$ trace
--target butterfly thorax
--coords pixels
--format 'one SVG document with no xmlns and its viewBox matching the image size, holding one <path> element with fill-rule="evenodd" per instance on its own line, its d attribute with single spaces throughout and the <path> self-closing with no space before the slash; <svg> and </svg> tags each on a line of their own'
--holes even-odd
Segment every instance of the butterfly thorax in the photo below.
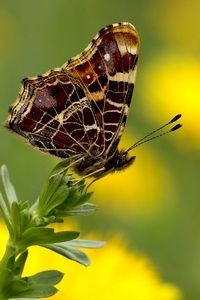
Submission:
<svg viewBox="0 0 200 300">
<path fill-rule="evenodd" d="M 83 175 L 87 175 L 92 176 L 96 178 L 102 177 L 111 172 L 118 171 L 122 170 L 131 165 L 134 161 L 136 157 L 134 156 L 129 157 L 127 152 L 122 150 L 120 151 L 117 149 L 114 154 L 106 156 L 107 157 L 87 157 L 85 158 L 80 162 L 75 165 L 74 169 L 78 174 Z"/>
</svg>

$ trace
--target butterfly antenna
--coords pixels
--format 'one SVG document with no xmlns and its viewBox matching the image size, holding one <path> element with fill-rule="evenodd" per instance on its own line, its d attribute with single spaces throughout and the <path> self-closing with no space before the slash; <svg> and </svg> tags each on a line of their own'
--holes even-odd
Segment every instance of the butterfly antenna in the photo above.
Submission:
<svg viewBox="0 0 200 300">
<path fill-rule="evenodd" d="M 159 132 L 168 126 L 169 125 L 175 122 L 179 119 L 181 118 L 181 114 L 177 114 L 177 115 L 170 120 L 170 121 L 158 128 L 154 130 L 139 140 L 133 145 L 126 150 L 126 154 L 127 153 L 134 148 L 135 148 L 147 142 L 165 135 L 169 133 L 177 130 L 183 126 L 179 123 L 175 125 L 171 128 L 170 129 L 163 132 Z M 157 133 L 159 134 L 156 134 Z"/>
</svg>

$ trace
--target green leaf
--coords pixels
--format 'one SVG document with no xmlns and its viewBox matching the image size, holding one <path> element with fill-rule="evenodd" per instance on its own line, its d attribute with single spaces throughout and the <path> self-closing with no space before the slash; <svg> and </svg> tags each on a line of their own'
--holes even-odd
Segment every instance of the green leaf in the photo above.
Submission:
<svg viewBox="0 0 200 300">
<path fill-rule="evenodd" d="M 8 200 L 10 205 L 13 203 L 11 202 L 18 202 L 17 196 L 13 185 L 12 184 L 10 180 L 8 170 L 6 166 L 4 165 L 2 165 L 1 170 L 1 174 L 4 187 L 6 194 Z"/>
<path fill-rule="evenodd" d="M 38 284 L 37 285 L 33 285 L 27 288 L 27 290 L 22 291 L 11 296 L 13 298 L 17 298 L 17 300 L 20 298 L 21 298 L 24 300 L 24 298 L 38 298 L 49 297 L 53 295 L 57 292 L 57 290 L 54 286 Z"/>
<path fill-rule="evenodd" d="M 28 250 L 25 250 L 27 251 L 22 252 L 17 259 L 15 263 L 15 269 L 14 271 L 15 275 L 21 276 L 22 272 L 23 272 L 25 263 L 28 256 Z"/>
<path fill-rule="evenodd" d="M 85 193 L 85 191 L 80 192 L 79 190 L 74 187 L 70 189 L 70 192 L 68 198 L 60 205 L 56 208 L 56 215 L 61 216 L 67 216 L 67 212 L 69 212 L 68 216 L 69 215 L 72 215 L 71 212 L 74 208 L 77 209 L 80 205 L 85 204 L 86 201 L 88 201 L 92 194 L 93 193 Z M 94 204 L 91 204 L 90 209 L 93 205 L 94 208 L 96 206 Z M 84 205 L 82 208 L 84 209 Z M 84 211 L 83 214 L 84 216 Z M 90 205 L 89 203 L 88 205 Z M 81 212 L 80 214 L 82 214 Z M 65 213 L 62 213 L 63 212 Z"/>
<path fill-rule="evenodd" d="M 80 239 L 74 239 L 74 240 L 53 244 L 43 245 L 43 247 L 50 249 L 55 252 L 67 258 L 75 261 L 86 266 L 90 265 L 90 261 L 89 259 L 84 252 L 76 248 L 99 248 L 105 245 L 105 242 L 101 241 L 88 240 Z"/>
<path fill-rule="evenodd" d="M 59 175 L 59 176 L 51 178 L 48 183 L 45 187 L 40 197 L 39 198 L 37 212 L 40 216 L 45 217 L 43 216 L 48 216 L 52 210 L 63 202 L 67 197 L 69 193 L 66 186 L 62 176 Z"/>
<path fill-rule="evenodd" d="M 9 297 L 7 298 L 15 297 L 20 293 L 21 293 L 27 290 L 28 289 L 28 285 L 26 280 L 19 278 L 21 277 L 16 277 L 18 278 L 9 279 L 7 287 L 6 294 Z"/>
<path fill-rule="evenodd" d="M 74 239 L 76 240 L 68 241 L 66 243 L 67 245 L 72 247 L 89 248 L 93 248 L 91 249 L 103 247 L 106 243 L 105 241 L 85 240 L 87 239 Z"/>
<path fill-rule="evenodd" d="M 13 272 L 13 276 L 14 276 L 14 272 L 13 271 L 15 264 L 15 254 L 13 253 L 9 253 L 7 258 L 6 267 Z M 6 250 L 8 250 L 9 246 L 8 245 Z"/>
<path fill-rule="evenodd" d="M 36 274 L 29 277 L 28 281 L 32 284 L 41 284 L 54 285 L 60 282 L 62 279 L 64 275 L 63 273 L 56 270 L 50 270 L 46 271 L 40 272 Z"/>
<path fill-rule="evenodd" d="M 77 207 L 85 203 L 90 198 L 92 193 L 86 193 L 84 189 L 85 187 L 83 183 L 79 183 L 75 184 L 77 182 L 72 180 L 70 176 L 65 175 L 65 172 L 62 173 L 63 167 L 67 164 L 62 162 L 55 167 L 52 173 L 54 175 L 50 177 L 49 182 L 44 189 L 39 199 L 38 209 L 36 207 L 36 219 L 41 221 L 44 217 L 48 218 L 52 216 L 56 217 L 54 221 L 58 220 L 63 217 L 74 215 L 84 215 L 92 213 L 94 206 L 87 206 L 83 206 L 78 209 Z M 50 219 L 46 219 L 45 221 L 50 223 Z M 75 206 L 77 209 L 73 210 Z"/>
<path fill-rule="evenodd" d="M 80 232 L 74 231 L 63 231 L 59 232 L 56 232 L 53 237 L 51 243 L 57 243 L 73 240 L 77 238 L 79 236 Z"/>
<path fill-rule="evenodd" d="M 79 236 L 79 232 L 73 231 L 68 231 L 54 232 L 54 229 L 52 228 L 37 227 L 34 227 L 27 229 L 22 236 L 22 243 L 29 245 L 38 245 L 52 243 L 67 241 L 73 239 L 77 238 Z"/>
<path fill-rule="evenodd" d="M 66 173 L 66 172 L 68 169 L 70 161 L 68 159 L 64 159 L 66 160 L 63 160 L 56 165 L 53 169 L 50 174 L 50 177 L 57 176 L 59 174 L 61 174 Z M 69 177 L 70 179 L 70 176 Z"/>
<path fill-rule="evenodd" d="M 65 210 L 69 210 L 74 207 L 76 206 L 80 203 L 83 196 L 82 193 L 85 193 L 80 191 L 79 190 L 77 186 L 75 186 L 70 189 L 70 193 L 68 198 L 67 200 L 69 201 L 65 201 L 61 207 L 61 209 L 64 208 Z"/>
<path fill-rule="evenodd" d="M 21 223 L 20 208 L 18 203 L 16 202 L 12 202 L 11 207 L 11 219 L 13 230 L 14 234 L 15 232 L 15 237 L 18 236 L 20 236 L 21 232 Z"/>
<path fill-rule="evenodd" d="M 65 243 L 59 243 L 57 244 L 51 244 L 43 245 L 44 247 L 49 249 L 69 259 L 77 262 L 85 266 L 88 266 L 90 263 L 90 261 L 86 254 L 80 250 L 69 246 Z"/>
<path fill-rule="evenodd" d="M 12 234 L 12 229 L 10 217 L 10 209 L 8 209 L 8 208 L 3 197 L 1 193 L 0 194 L 0 213 L 4 220 L 8 229 L 10 234 Z"/>
<path fill-rule="evenodd" d="M 95 205 L 91 203 L 84 203 L 84 204 L 76 206 L 75 207 L 65 211 L 66 210 L 56 210 L 56 215 L 59 215 L 60 217 L 73 216 L 79 215 L 86 216 L 93 213 L 97 208 L 96 205 Z"/>
<path fill-rule="evenodd" d="M 85 203 L 89 201 L 89 200 L 93 194 L 93 192 L 87 192 L 87 194 L 84 190 L 76 203 L 77 207 L 78 206 Z"/>
<path fill-rule="evenodd" d="M 30 224 L 32 220 L 33 217 L 29 208 L 28 206 L 28 208 L 24 208 L 23 210 L 22 206 L 24 205 L 20 205 L 20 217 L 21 227 L 21 231 L 23 231 L 27 228 L 31 226 L 33 224 Z"/>
<path fill-rule="evenodd" d="M 22 291 L 26 290 L 27 286 L 27 284 L 25 280 L 20 278 L 21 277 L 15 277 L 12 271 L 12 270 L 6 268 L 2 270 L 1 269 L 0 284 L 0 299 L 10 299 L 11 297 L 15 297 L 17 293 Z"/>
<path fill-rule="evenodd" d="M 35 227 L 30 227 L 32 228 L 28 228 L 22 235 L 20 243 L 24 244 L 24 248 L 31 245 L 37 245 L 41 243 L 45 243 L 50 240 L 53 234 L 54 234 L 54 230 L 53 228 Z"/>
<path fill-rule="evenodd" d="M 48 271 L 41 272 L 31 276 L 22 278 L 23 279 L 16 279 L 11 282 L 9 287 L 9 291 L 7 292 L 7 296 L 12 297 L 12 299 L 18 299 L 31 298 L 35 297 L 37 298 L 44 297 L 48 297 L 56 293 L 57 289 L 53 286 L 58 283 L 62 280 L 64 274 L 58 271 L 54 270 L 50 270 Z"/>
</svg>

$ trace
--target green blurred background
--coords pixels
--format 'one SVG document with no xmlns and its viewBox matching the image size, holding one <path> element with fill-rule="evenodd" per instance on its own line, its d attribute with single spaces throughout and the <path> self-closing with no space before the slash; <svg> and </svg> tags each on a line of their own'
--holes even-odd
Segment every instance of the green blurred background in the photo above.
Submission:
<svg viewBox="0 0 200 300">
<path fill-rule="evenodd" d="M 33 1 L 17 0 L 0 0 L 0 112 L 1 132 L 0 164 L 7 164 L 19 197 L 32 200 L 36 198 L 51 168 L 58 162 L 56 158 L 43 154 L 29 146 L 21 139 L 4 128 L 4 122 L 8 115 L 8 108 L 16 99 L 22 78 L 41 74 L 52 68 L 60 66 L 68 59 L 82 51 L 100 28 L 115 22 L 128 21 L 134 24 L 140 33 L 141 41 L 141 52 L 136 87 L 125 135 L 121 147 L 129 146 L 142 136 L 169 119 L 178 112 L 183 114 L 183 128 L 176 133 L 136 149 L 137 161 L 131 169 L 115 175 L 111 175 L 91 186 L 95 193 L 93 200 L 101 208 L 94 216 L 79 220 L 83 233 L 89 232 L 91 228 L 106 237 L 120 233 L 125 237 L 130 248 L 141 252 L 150 258 L 158 269 L 164 280 L 175 283 L 182 291 L 186 300 L 200 300 L 200 186 L 199 182 L 200 168 L 200 143 L 199 139 L 200 99 L 199 87 L 200 79 L 200 23 L 199 18 L 200 4 L 198 0 L 187 1 L 173 0 L 156 1 L 122 0 L 81 1 L 53 0 L 37 0 Z"/>
</svg>

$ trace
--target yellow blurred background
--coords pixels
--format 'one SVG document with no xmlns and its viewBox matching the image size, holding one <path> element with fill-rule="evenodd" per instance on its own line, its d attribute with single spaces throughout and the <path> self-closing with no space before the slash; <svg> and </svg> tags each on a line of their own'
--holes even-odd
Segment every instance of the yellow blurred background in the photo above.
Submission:
<svg viewBox="0 0 200 300">
<path fill-rule="evenodd" d="M 83 238 L 90 234 L 100 239 L 107 240 L 108 244 L 104 248 L 87 252 L 93 258 L 91 267 L 85 268 L 36 248 L 31 251 L 27 267 L 28 274 L 47 269 L 57 268 L 67 274 L 59 287 L 60 292 L 50 299 L 68 299 L 72 300 L 105 299 L 170 300 L 200 300 L 200 294 L 200 149 L 200 20 L 199 16 L 200 6 L 199 0 L 178 0 L 150 1 L 128 0 L 74 1 L 60 0 L 24 1 L 0 0 L 0 110 L 1 134 L 0 163 L 8 166 L 11 177 L 20 198 L 35 200 L 50 170 L 60 160 L 41 153 L 4 128 L 4 122 L 8 115 L 8 108 L 16 99 L 22 78 L 41 74 L 52 68 L 61 66 L 66 60 L 81 52 L 99 30 L 106 25 L 122 21 L 132 22 L 139 31 L 141 40 L 141 51 L 135 91 L 124 136 L 121 143 L 122 148 L 129 147 L 140 138 L 170 119 L 177 113 L 182 113 L 183 128 L 174 133 L 135 149 L 133 154 L 137 156 L 136 162 L 129 169 L 106 177 L 90 186 L 94 193 L 92 200 L 100 208 L 95 214 L 86 218 L 75 219 L 71 229 L 78 228 Z M 4 241 L 4 229 L 1 229 L 1 237 Z"/>
</svg>

